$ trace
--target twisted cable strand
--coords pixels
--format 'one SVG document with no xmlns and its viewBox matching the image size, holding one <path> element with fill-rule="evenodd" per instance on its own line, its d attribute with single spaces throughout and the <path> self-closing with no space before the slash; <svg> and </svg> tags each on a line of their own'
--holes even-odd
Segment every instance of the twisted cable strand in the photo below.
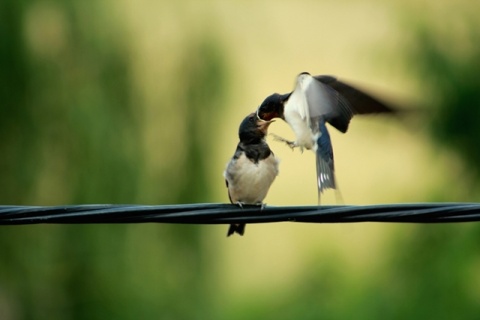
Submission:
<svg viewBox="0 0 480 320">
<path fill-rule="evenodd" d="M 252 223 L 262 223 L 286 221 L 312 223 L 388 222 L 433 223 L 480 221 L 480 203 L 431 203 L 391 204 L 356 206 L 352 205 L 322 206 L 266 206 L 263 210 L 258 206 L 246 206 L 242 208 L 229 204 L 205 203 L 197 204 L 159 205 L 112 205 L 106 204 L 90 205 L 44 206 L 0 206 L 0 225 L 34 224 L 45 223 L 70 224 L 119 223 L 145 223 L 149 222 L 164 223 L 207 224 Z"/>
</svg>

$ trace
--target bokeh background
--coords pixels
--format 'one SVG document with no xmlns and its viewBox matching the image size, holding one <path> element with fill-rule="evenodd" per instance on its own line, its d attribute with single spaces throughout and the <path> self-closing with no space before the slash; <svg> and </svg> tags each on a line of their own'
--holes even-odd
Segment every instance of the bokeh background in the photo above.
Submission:
<svg viewBox="0 0 480 320">
<path fill-rule="evenodd" d="M 479 2 L 469 1 L 261 1 L 1 0 L 0 5 L 0 203 L 15 205 L 49 205 L 98 203 L 131 204 L 173 204 L 203 202 L 229 202 L 221 173 L 236 147 L 238 124 L 270 93 L 291 91 L 297 73 L 333 74 L 402 105 L 423 110 L 402 120 L 379 116 L 354 118 L 346 136 L 331 130 L 336 158 L 337 177 L 345 204 L 480 201 L 480 81 L 480 47 Z M 423 225 L 366 223 L 333 225 L 281 223 L 248 226 L 245 237 L 225 237 L 227 226 L 143 225 L 41 225 L 0 227 L 0 319 L 377 319 L 476 319 L 480 313 L 480 227 L 476 224 Z M 280 173 L 265 201 L 273 205 L 316 204 L 314 154 L 293 152 L 283 144 L 268 140 L 281 162 Z M 285 124 L 278 120 L 269 130 L 290 139 L 293 135 Z M 323 203 L 336 204 L 335 195 L 326 194 Z"/>
</svg>

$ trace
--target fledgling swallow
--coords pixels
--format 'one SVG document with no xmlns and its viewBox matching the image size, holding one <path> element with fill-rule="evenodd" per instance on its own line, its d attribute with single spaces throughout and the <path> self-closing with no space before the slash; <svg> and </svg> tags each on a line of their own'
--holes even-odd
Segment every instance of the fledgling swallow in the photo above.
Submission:
<svg viewBox="0 0 480 320">
<path fill-rule="evenodd" d="M 263 205 L 263 201 L 270 187 L 278 173 L 278 160 L 270 149 L 265 140 L 267 134 L 268 126 L 275 120 L 263 120 L 258 118 L 255 112 L 245 118 L 240 125 L 239 130 L 239 142 L 232 158 L 227 164 L 224 176 L 228 190 L 228 195 L 231 203 L 241 206 L 245 204 Z M 231 224 L 228 230 L 227 236 L 237 233 L 243 236 L 245 228 L 245 224 Z"/>
<path fill-rule="evenodd" d="M 334 159 L 331 141 L 326 125 L 327 122 L 338 130 L 343 133 L 347 131 L 351 118 L 357 114 L 382 113 L 393 113 L 394 109 L 368 94 L 357 89 L 328 75 L 312 76 L 306 71 L 298 75 L 295 88 L 292 92 L 285 94 L 276 93 L 269 96 L 264 100 L 257 110 L 258 118 L 268 121 L 274 118 L 281 118 L 287 122 L 295 133 L 296 141 L 290 141 L 276 136 L 277 139 L 287 143 L 292 148 L 299 147 L 302 152 L 304 148 L 314 151 L 316 155 L 318 197 L 319 203 L 321 193 L 328 188 L 336 189 L 336 184 L 334 172 Z"/>
</svg>

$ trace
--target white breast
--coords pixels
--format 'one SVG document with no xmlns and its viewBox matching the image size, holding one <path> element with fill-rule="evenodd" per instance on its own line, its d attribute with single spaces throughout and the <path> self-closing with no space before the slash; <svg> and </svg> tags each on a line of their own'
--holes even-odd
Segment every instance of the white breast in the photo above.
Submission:
<svg viewBox="0 0 480 320">
<path fill-rule="evenodd" d="M 301 148 L 313 149 L 315 145 L 315 138 L 311 128 L 311 120 L 310 109 L 308 103 L 307 93 L 309 89 L 315 81 L 310 75 L 305 74 L 301 74 L 297 79 L 296 87 L 290 96 L 284 107 L 284 120 L 290 125 L 296 136 L 295 144 Z"/>
<path fill-rule="evenodd" d="M 308 149 L 312 149 L 314 145 L 314 142 L 311 130 L 308 124 L 307 119 L 302 117 L 298 111 L 298 107 L 294 106 L 293 103 L 287 102 L 287 105 L 285 106 L 284 115 L 285 120 L 290 126 L 294 132 L 296 137 L 295 145 Z"/>
<path fill-rule="evenodd" d="M 243 154 L 237 159 L 232 159 L 227 165 L 224 176 L 228 183 L 229 194 L 233 203 L 240 202 L 247 204 L 261 204 L 266 196 L 270 187 L 278 173 L 278 161 L 272 153 L 268 158 L 263 160 L 256 164 L 251 161 Z"/>
</svg>

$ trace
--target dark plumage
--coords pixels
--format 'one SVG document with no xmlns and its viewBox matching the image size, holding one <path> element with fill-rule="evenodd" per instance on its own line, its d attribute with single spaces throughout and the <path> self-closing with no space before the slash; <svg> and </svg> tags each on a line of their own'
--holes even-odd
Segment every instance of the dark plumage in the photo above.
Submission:
<svg viewBox="0 0 480 320">
<path fill-rule="evenodd" d="M 272 120 L 267 121 L 258 119 L 254 112 L 245 118 L 240 125 L 239 130 L 239 142 L 232 158 L 228 163 L 224 175 L 229 197 L 231 203 L 241 206 L 245 204 L 263 205 L 263 201 L 270 187 L 278 173 L 278 162 L 265 140 L 268 128 Z M 246 224 L 231 224 L 227 236 L 236 233 L 243 235 Z"/>
</svg>

